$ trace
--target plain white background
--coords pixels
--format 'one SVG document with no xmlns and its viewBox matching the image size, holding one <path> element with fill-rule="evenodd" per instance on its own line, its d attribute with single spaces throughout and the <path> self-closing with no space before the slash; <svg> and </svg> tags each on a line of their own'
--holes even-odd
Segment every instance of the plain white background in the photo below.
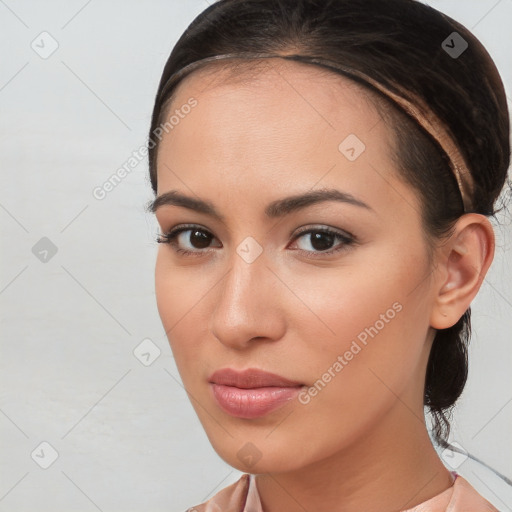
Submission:
<svg viewBox="0 0 512 512">
<path fill-rule="evenodd" d="M 153 101 L 160 75 L 171 48 L 195 16 L 209 5 L 204 0 L 114 1 L 26 1 L 0 0 L 0 120 L 0 214 L 2 242 L 0 276 L 1 359 L 0 404 L 0 511 L 179 511 L 203 501 L 241 476 L 214 453 L 183 389 L 155 306 L 154 283 L 157 223 L 143 208 L 152 196 L 145 159 L 101 201 L 92 194 L 146 142 Z M 470 376 L 453 421 L 453 440 L 510 478 L 512 474 L 512 372 L 511 218 L 501 218 L 495 262 L 473 307 L 474 334 L 470 351 Z M 512 96 L 511 34 L 512 0 L 432 1 L 428 3 L 468 26 L 485 45 L 498 66 L 510 100 Z M 475 461 L 451 458 L 453 466 L 501 510 L 512 510 L 512 489 Z M 152 365 L 145 366 L 132 352 L 147 337 L 161 351 L 151 348 Z M 57 43 L 54 53 L 42 58 Z"/>
</svg>

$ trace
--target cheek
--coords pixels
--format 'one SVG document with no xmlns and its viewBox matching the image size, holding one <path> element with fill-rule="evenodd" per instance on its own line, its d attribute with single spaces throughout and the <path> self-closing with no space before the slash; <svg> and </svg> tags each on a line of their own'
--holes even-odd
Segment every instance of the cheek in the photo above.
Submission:
<svg viewBox="0 0 512 512">
<path fill-rule="evenodd" d="M 290 308 L 288 312 L 293 319 L 292 325 L 300 325 L 299 340 L 304 343 L 303 350 L 309 348 L 317 351 L 348 350 L 351 341 L 357 339 L 363 344 L 370 339 L 385 337 L 393 332 L 396 336 L 411 320 L 411 315 L 416 314 L 416 323 L 427 318 L 428 302 L 423 298 L 424 290 L 421 286 L 417 287 L 428 274 L 428 264 L 423 253 L 411 254 L 397 258 L 393 251 L 383 247 L 355 253 L 343 265 L 336 268 L 310 268 L 300 274 L 294 270 L 282 270 L 288 274 L 283 278 L 298 297 L 304 298 L 302 303 L 297 302 L 294 310 Z"/>
<path fill-rule="evenodd" d="M 428 301 L 424 299 L 425 290 L 420 286 L 414 289 L 428 271 L 424 255 L 398 260 L 390 255 L 386 258 L 384 250 L 380 259 L 372 264 L 361 261 L 361 265 L 341 270 L 337 278 L 331 273 L 316 272 L 315 279 L 295 283 L 297 295 L 302 296 L 308 288 L 307 303 L 311 311 L 297 311 L 295 324 L 300 334 L 301 346 L 299 350 L 304 361 L 308 361 L 306 374 L 309 379 L 308 384 L 319 391 L 312 390 L 311 402 L 316 401 L 319 405 L 324 402 L 336 403 L 361 415 L 360 404 L 367 401 L 378 407 L 379 397 L 384 401 L 394 398 L 393 392 L 399 394 L 403 392 L 412 379 L 420 380 L 417 370 L 421 365 L 429 322 L 429 310 Z"/>
<path fill-rule="evenodd" d="M 180 373 L 188 374 L 188 368 L 197 353 L 199 339 L 206 339 L 206 336 L 200 336 L 198 330 L 202 326 L 206 330 L 206 322 L 190 322 L 191 318 L 198 319 L 198 311 L 201 307 L 201 300 L 206 293 L 205 282 L 197 273 L 193 274 L 173 264 L 166 252 L 166 247 L 160 249 L 157 255 L 155 270 L 155 291 L 157 307 L 163 327 L 165 331 Z M 209 318 L 204 313 L 201 318 Z"/>
</svg>

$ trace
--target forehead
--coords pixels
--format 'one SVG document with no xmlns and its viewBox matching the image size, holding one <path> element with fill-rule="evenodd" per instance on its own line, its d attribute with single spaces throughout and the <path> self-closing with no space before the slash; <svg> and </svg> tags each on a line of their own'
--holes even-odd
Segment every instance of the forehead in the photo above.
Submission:
<svg viewBox="0 0 512 512">
<path fill-rule="evenodd" d="M 191 190 L 200 195 L 215 193 L 219 200 L 224 194 L 228 205 L 233 190 L 262 203 L 284 195 L 324 186 L 340 187 L 368 203 L 387 202 L 386 207 L 402 199 L 403 194 L 382 194 L 389 189 L 390 178 L 395 174 L 394 162 L 390 158 L 390 145 L 394 142 L 393 133 L 374 106 L 363 86 L 343 76 L 317 66 L 278 59 L 263 59 L 263 63 L 241 62 L 234 67 L 230 64 L 217 62 L 195 71 L 180 82 L 167 115 L 171 116 L 193 97 L 198 104 L 187 114 L 175 119 L 178 123 L 170 132 L 163 135 L 157 154 L 158 194 L 173 189 Z M 347 138 L 354 141 L 354 136 L 364 143 L 364 152 L 354 161 L 350 161 L 342 154 L 340 146 Z M 400 185 L 393 185 L 395 192 Z"/>
<path fill-rule="evenodd" d="M 303 167 L 314 166 L 322 156 L 331 160 L 331 165 L 342 157 L 337 147 L 348 137 L 355 135 L 375 152 L 381 152 L 376 161 L 382 161 L 382 152 L 388 152 L 393 137 L 363 86 L 343 76 L 319 66 L 272 58 L 246 61 L 210 63 L 187 76 L 179 83 L 162 123 L 193 98 L 198 104 L 168 133 L 163 135 L 157 155 L 157 170 L 163 167 L 158 163 L 163 160 L 170 165 L 182 163 L 191 168 L 195 162 L 204 169 L 205 159 L 216 161 L 226 167 L 239 165 L 245 161 L 256 170 L 271 166 L 277 171 L 277 162 Z"/>
<path fill-rule="evenodd" d="M 362 85 L 336 73 L 312 65 L 276 59 L 276 66 L 245 67 L 249 74 L 237 74 L 234 69 L 218 65 L 195 71 L 181 82 L 168 115 L 172 115 L 193 97 L 198 102 L 159 143 L 156 160 L 157 196 L 173 190 L 212 201 L 220 212 L 234 224 L 242 226 L 262 218 L 266 206 L 282 198 L 324 188 L 341 190 L 369 205 L 376 213 L 380 223 L 404 231 L 421 230 L 421 201 L 417 192 L 402 176 L 396 159 L 399 142 L 391 125 Z M 351 145 L 359 139 L 364 149 L 353 159 L 349 159 L 342 150 L 347 139 Z"/>
<path fill-rule="evenodd" d="M 387 145 L 393 138 L 381 115 L 381 109 L 376 107 L 376 95 L 360 84 L 344 76 L 322 67 L 278 58 L 252 60 L 228 59 L 229 62 L 215 61 L 194 71 L 180 82 L 161 119 L 162 125 L 193 98 L 197 105 L 172 131 L 165 136 L 160 146 L 164 146 L 175 140 L 174 149 L 182 147 L 183 138 L 201 137 L 203 141 L 215 139 L 216 145 L 242 142 L 247 143 L 248 134 L 261 143 L 260 150 L 270 152 L 275 151 L 279 141 L 289 145 L 293 143 L 305 149 L 312 144 L 316 146 L 340 142 L 351 133 L 361 137 L 372 128 L 373 145 L 378 137 Z"/>
<path fill-rule="evenodd" d="M 306 101 L 306 94 L 311 101 L 320 100 L 319 94 L 335 103 L 339 101 L 341 97 L 349 95 L 351 100 L 373 109 L 378 100 L 378 95 L 367 87 L 338 73 L 319 65 L 305 63 L 278 58 L 244 59 L 231 58 L 211 62 L 204 64 L 181 80 L 174 92 L 172 97 L 163 110 L 169 110 L 183 98 L 192 94 L 211 93 L 228 88 L 242 90 L 257 86 L 270 86 L 275 91 L 285 89 L 288 94 L 294 92 L 299 95 Z"/>
</svg>

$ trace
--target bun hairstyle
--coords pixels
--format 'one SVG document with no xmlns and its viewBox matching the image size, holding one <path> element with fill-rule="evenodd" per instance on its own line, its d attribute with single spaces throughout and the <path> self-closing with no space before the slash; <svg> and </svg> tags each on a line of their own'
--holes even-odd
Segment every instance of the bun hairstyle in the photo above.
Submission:
<svg viewBox="0 0 512 512">
<path fill-rule="evenodd" d="M 465 213 L 473 212 L 489 216 L 496 214 L 495 204 L 505 183 L 510 160 L 509 117 L 504 87 L 492 58 L 472 33 L 453 19 L 416 0 L 219 0 L 197 16 L 177 42 L 165 66 L 156 96 L 149 136 L 153 144 L 148 148 L 150 180 L 155 195 L 157 190 L 156 157 L 159 145 L 152 138 L 165 117 L 176 87 L 187 73 L 229 55 L 225 63 L 234 66 L 237 60 L 229 60 L 234 56 L 246 60 L 275 56 L 307 63 L 340 73 L 360 83 L 387 123 L 395 142 L 391 152 L 400 176 L 417 191 L 422 207 L 421 213 L 427 238 L 431 244 L 450 234 L 456 220 Z M 432 436 L 440 446 L 448 446 L 450 412 L 466 384 L 468 368 L 467 348 L 470 336 L 470 308 L 454 326 L 436 332 L 427 367 L 424 400 L 433 419 Z M 422 119 L 435 119 L 436 131 L 426 129 Z M 404 102 L 419 107 L 420 116 L 404 107 Z M 457 176 L 456 168 L 466 170 L 466 178 L 461 181 Z"/>
</svg>

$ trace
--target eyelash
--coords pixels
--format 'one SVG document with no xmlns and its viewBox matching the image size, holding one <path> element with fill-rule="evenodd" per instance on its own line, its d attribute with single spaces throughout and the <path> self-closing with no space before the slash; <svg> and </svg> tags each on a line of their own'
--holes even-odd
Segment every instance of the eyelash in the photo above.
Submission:
<svg viewBox="0 0 512 512">
<path fill-rule="evenodd" d="M 345 250 L 350 246 L 356 244 L 356 239 L 352 234 L 331 229 L 326 227 L 321 228 L 308 228 L 301 231 L 294 236 L 292 242 L 307 234 L 314 233 L 321 233 L 335 236 L 343 242 L 338 248 L 321 251 L 308 251 L 301 249 L 296 250 L 310 258 L 315 258 L 332 255 L 341 251 Z M 193 251 L 177 247 L 176 243 L 176 239 L 180 233 L 187 231 L 198 231 L 212 235 L 209 231 L 197 225 L 184 225 L 171 229 L 168 233 L 160 234 L 156 240 L 157 243 L 162 243 L 169 244 L 176 253 L 185 256 L 201 256 L 211 251 L 207 249 L 203 250 L 197 250 Z M 311 256 L 312 253 L 318 256 Z"/>
</svg>

